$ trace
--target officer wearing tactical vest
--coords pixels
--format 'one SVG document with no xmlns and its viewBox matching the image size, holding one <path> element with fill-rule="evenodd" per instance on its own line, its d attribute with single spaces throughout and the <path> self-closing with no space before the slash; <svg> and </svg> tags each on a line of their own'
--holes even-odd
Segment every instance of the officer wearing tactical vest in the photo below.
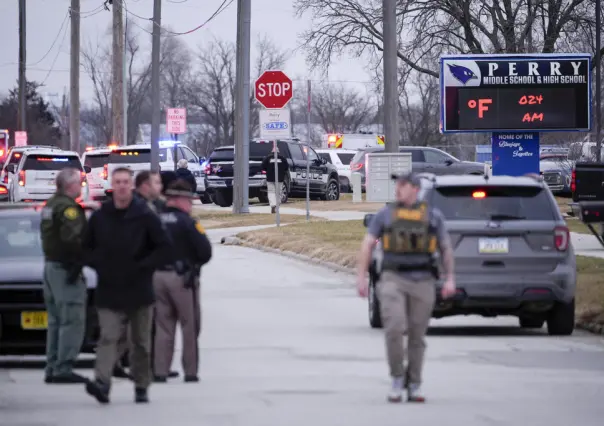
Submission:
<svg viewBox="0 0 604 426">
<path fill-rule="evenodd" d="M 396 201 L 382 208 L 375 216 L 363 241 L 358 264 L 358 292 L 361 297 L 366 297 L 368 292 L 367 274 L 373 248 L 378 238 L 382 239 L 383 255 L 382 273 L 377 287 L 377 291 L 385 333 L 387 355 L 393 387 L 387 397 L 390 402 L 401 402 L 403 391 L 407 390 L 408 402 L 425 402 L 420 389 L 425 348 L 425 338 L 435 301 L 435 285 L 438 278 L 438 270 L 435 260 L 436 250 L 440 251 L 445 276 L 442 291 L 443 299 L 452 296 L 455 292 L 453 247 L 441 212 L 418 200 L 418 193 L 421 185 L 419 177 L 411 173 L 403 176 L 392 176 L 396 181 Z M 403 339 L 405 330 L 408 336 L 408 362 L 405 370 Z"/>
<path fill-rule="evenodd" d="M 186 181 L 179 179 L 170 184 L 165 193 L 168 200 L 165 208 L 160 217 L 174 243 L 174 261 L 158 268 L 153 278 L 156 297 L 156 325 L 154 370 L 156 382 L 166 382 L 174 352 L 176 324 L 180 323 L 182 331 L 182 359 L 185 382 L 197 382 L 199 361 L 198 346 L 198 339 L 201 329 L 201 315 L 199 291 L 199 269 L 210 260 L 212 255 L 212 247 L 201 224 L 190 216 L 194 200 L 197 196 Z"/>
<path fill-rule="evenodd" d="M 40 228 L 42 244 L 45 260 L 43 282 L 44 297 L 48 318 L 46 351 L 47 361 L 45 372 L 45 383 L 86 383 L 87 379 L 71 371 L 79 354 L 85 333 L 87 289 L 82 273 L 84 262 L 82 244 L 87 222 L 84 210 L 75 200 L 81 195 L 81 180 L 80 171 L 74 168 L 65 168 L 56 177 L 56 192 L 47 202 L 43 209 Z"/>
</svg>

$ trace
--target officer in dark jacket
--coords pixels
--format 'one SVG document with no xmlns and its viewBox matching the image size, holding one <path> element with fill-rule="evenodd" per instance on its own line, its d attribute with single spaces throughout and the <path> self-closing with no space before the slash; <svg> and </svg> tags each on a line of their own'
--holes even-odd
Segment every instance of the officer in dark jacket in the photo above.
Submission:
<svg viewBox="0 0 604 426">
<path fill-rule="evenodd" d="M 192 172 L 188 168 L 188 163 L 186 159 L 182 159 L 177 162 L 176 177 L 179 179 L 181 179 L 187 182 L 191 189 L 189 190 L 195 194 L 197 189 L 197 184 L 194 176 Z"/>
<path fill-rule="evenodd" d="M 273 147 L 272 153 L 265 157 L 262 162 L 262 170 L 266 172 L 267 188 L 267 193 L 272 214 L 276 212 L 276 206 L 277 196 L 281 197 L 283 183 L 285 179 L 285 176 L 289 169 L 289 166 L 286 158 L 281 155 L 276 147 Z M 277 149 L 277 175 L 275 180 L 275 149 Z M 277 185 L 275 185 L 275 181 L 277 181 Z"/>
<path fill-rule="evenodd" d="M 388 396 L 389 402 L 401 402 L 403 390 L 407 390 L 409 402 L 425 402 L 420 390 L 425 348 L 425 338 L 435 301 L 435 290 L 438 273 L 435 254 L 440 251 L 445 277 L 441 292 L 443 299 L 452 296 L 455 292 L 453 247 L 441 212 L 418 199 L 421 182 L 417 175 L 411 173 L 393 177 L 396 181 L 396 201 L 379 210 L 369 227 L 361 248 L 358 267 L 358 292 L 363 297 L 367 296 L 368 286 L 367 275 L 372 251 L 377 239 L 381 238 L 383 252 L 382 271 L 377 288 L 385 334 L 387 355 L 392 379 L 392 387 Z M 404 366 L 405 351 L 403 345 L 403 335 L 406 330 L 408 337 L 408 365 Z"/>
<path fill-rule="evenodd" d="M 169 258 L 172 252 L 170 240 L 159 219 L 140 198 L 134 197 L 132 172 L 126 168 L 117 168 L 112 172 L 111 183 L 113 190 L 113 199 L 103 203 L 100 209 L 91 216 L 85 242 L 88 264 L 97 271 L 98 279 L 95 301 L 97 305 L 101 333 L 96 354 L 95 381 L 87 384 L 86 391 L 102 403 L 108 403 L 112 371 L 116 362 L 118 341 L 124 332 L 124 327 L 129 326 L 131 372 L 135 383 L 135 402 L 148 402 L 147 388 L 152 380 L 150 360 L 150 340 L 152 317 L 152 306 L 155 301 L 152 280 L 153 272 Z"/>
<path fill-rule="evenodd" d="M 45 302 L 48 318 L 46 353 L 47 359 L 45 378 L 45 383 L 84 383 L 87 379 L 74 373 L 72 369 L 79 353 L 84 337 L 87 294 L 86 284 L 82 275 L 82 270 L 84 263 L 82 246 L 86 225 L 85 210 L 74 200 L 81 195 L 81 178 L 79 169 L 67 168 L 59 172 L 56 178 L 56 192 L 47 202 L 42 211 L 41 227 L 41 238 L 45 260 L 43 285 Z"/>
<path fill-rule="evenodd" d="M 157 300 L 156 305 L 155 368 L 155 382 L 165 382 L 171 365 L 174 351 L 176 324 L 180 323 L 183 335 L 182 363 L 186 382 L 197 382 L 199 361 L 198 348 L 198 339 L 201 328 L 201 316 L 198 275 L 201 267 L 211 260 L 212 252 L 211 245 L 201 224 L 190 216 L 192 209 L 192 202 L 196 197 L 185 180 L 177 180 L 169 186 L 166 192 L 168 199 L 166 208 L 160 216 L 174 243 L 174 257 L 172 262 L 166 262 L 155 274 L 154 283 Z"/>
</svg>

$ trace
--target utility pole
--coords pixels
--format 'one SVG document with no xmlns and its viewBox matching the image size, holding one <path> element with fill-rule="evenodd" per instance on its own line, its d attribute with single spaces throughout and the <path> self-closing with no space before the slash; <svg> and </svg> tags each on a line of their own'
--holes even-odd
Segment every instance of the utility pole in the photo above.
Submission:
<svg viewBox="0 0 604 426">
<path fill-rule="evenodd" d="M 235 163 L 233 193 L 233 213 L 237 214 L 244 213 L 249 213 L 249 143 L 250 99 L 250 50 L 251 0 L 238 0 L 237 16 L 236 89 L 235 107 L 236 111 L 235 134 Z"/>
<path fill-rule="evenodd" d="M 595 70 L 596 86 L 596 127 L 595 131 L 596 143 L 596 160 L 597 162 L 601 161 L 601 115 L 602 110 L 601 97 L 602 86 L 601 79 L 601 70 L 602 66 L 601 57 L 601 25 L 602 27 L 601 16 L 602 12 L 601 7 L 601 0 L 596 0 L 595 10 L 596 18 L 596 33 L 595 48 L 596 52 L 595 57 L 596 66 Z"/>
<path fill-rule="evenodd" d="M 126 8 L 124 8 L 124 39 L 123 46 L 124 44 L 123 53 L 123 107 L 124 115 L 123 126 L 124 130 L 123 135 L 123 144 L 128 146 L 128 92 L 129 82 L 127 69 L 128 67 L 127 54 L 127 50 L 126 44 L 128 40 L 127 38 L 128 30 L 128 25 L 127 21 Z"/>
<path fill-rule="evenodd" d="M 26 131 L 26 115 L 27 107 L 26 90 L 27 92 L 26 83 L 26 4 L 25 0 L 19 0 L 19 102 L 18 125 L 19 130 Z"/>
<path fill-rule="evenodd" d="M 123 102 L 123 51 L 124 47 L 123 40 L 123 0 L 113 0 L 113 6 L 112 51 L 112 143 L 116 143 L 119 145 L 124 145 L 123 134 L 124 117 Z"/>
<path fill-rule="evenodd" d="M 397 48 L 397 43 L 398 37 L 396 27 L 396 0 L 383 0 L 383 37 L 384 41 L 383 58 L 384 100 L 383 104 L 384 112 L 385 142 L 385 152 L 394 153 L 398 153 L 399 138 L 400 128 L 399 130 L 398 103 Z"/>
<path fill-rule="evenodd" d="M 70 140 L 70 150 L 78 152 L 81 152 L 80 141 L 80 113 L 79 109 L 80 99 L 79 92 L 80 70 L 80 0 L 71 0 L 71 8 L 70 12 L 71 22 L 71 37 L 70 60 L 70 101 L 69 118 Z"/>
<path fill-rule="evenodd" d="M 160 46 L 161 24 L 161 0 L 154 0 L 152 40 L 152 74 L 151 79 L 152 101 L 152 114 L 151 137 L 151 171 L 160 172 L 159 159 L 159 143 L 161 114 L 160 105 Z"/>
</svg>

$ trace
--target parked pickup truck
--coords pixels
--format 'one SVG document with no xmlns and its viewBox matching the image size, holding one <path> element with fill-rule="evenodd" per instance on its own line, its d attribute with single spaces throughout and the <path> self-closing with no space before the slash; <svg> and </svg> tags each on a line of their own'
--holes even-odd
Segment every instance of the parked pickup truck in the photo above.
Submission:
<svg viewBox="0 0 604 426">
<path fill-rule="evenodd" d="M 571 185 L 572 199 L 574 203 L 585 201 L 604 201 L 604 163 L 590 162 L 577 162 L 574 167 L 571 174 Z"/>
</svg>

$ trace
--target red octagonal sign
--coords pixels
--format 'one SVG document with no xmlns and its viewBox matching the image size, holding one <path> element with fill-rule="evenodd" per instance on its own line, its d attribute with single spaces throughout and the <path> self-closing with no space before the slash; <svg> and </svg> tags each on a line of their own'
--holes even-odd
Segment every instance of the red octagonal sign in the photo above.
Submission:
<svg viewBox="0 0 604 426">
<path fill-rule="evenodd" d="M 279 109 L 284 108 L 287 103 L 293 98 L 293 86 L 292 81 L 284 72 L 277 70 L 272 70 L 270 71 L 266 71 L 255 81 L 255 99 L 267 109 Z"/>
</svg>

